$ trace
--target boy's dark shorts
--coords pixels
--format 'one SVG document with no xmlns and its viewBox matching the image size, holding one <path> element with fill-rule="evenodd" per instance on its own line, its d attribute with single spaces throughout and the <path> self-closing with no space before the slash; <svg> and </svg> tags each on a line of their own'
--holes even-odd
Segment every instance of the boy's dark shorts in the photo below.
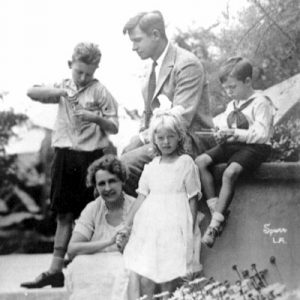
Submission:
<svg viewBox="0 0 300 300">
<path fill-rule="evenodd" d="M 76 151 L 64 148 L 56 148 L 52 164 L 51 175 L 51 190 L 50 194 L 51 204 L 51 209 L 57 214 L 73 213 L 74 217 L 77 218 L 85 206 L 94 199 L 93 188 L 86 188 L 86 182 L 87 168 L 93 161 L 103 156 L 103 152 L 102 149 L 89 152 Z"/>
<path fill-rule="evenodd" d="M 211 157 L 214 163 L 215 164 L 227 162 L 227 166 L 228 165 L 233 162 L 235 162 L 239 164 L 243 167 L 244 171 L 253 171 L 258 168 L 261 163 L 265 161 L 270 154 L 271 150 L 271 146 L 264 144 L 255 144 L 233 143 L 223 143 L 225 144 L 220 144 L 205 152 L 207 154 Z"/>
</svg>

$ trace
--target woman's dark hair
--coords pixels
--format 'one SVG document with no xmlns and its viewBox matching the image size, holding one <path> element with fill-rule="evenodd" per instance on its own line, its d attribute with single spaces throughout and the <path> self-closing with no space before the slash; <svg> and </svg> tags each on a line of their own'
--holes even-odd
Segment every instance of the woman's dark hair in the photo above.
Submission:
<svg viewBox="0 0 300 300">
<path fill-rule="evenodd" d="M 108 155 L 105 155 L 101 158 L 94 161 L 89 167 L 87 171 L 87 186 L 90 187 L 95 187 L 96 184 L 95 177 L 96 172 L 100 170 L 104 170 L 110 172 L 110 173 L 115 175 L 124 183 L 127 177 L 127 171 L 125 166 L 116 156 L 111 154 L 106 154 Z"/>
</svg>

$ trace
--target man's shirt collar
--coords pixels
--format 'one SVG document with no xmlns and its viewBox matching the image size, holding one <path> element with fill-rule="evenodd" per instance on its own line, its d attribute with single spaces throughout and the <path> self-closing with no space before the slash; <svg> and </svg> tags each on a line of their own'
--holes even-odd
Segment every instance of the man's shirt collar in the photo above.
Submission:
<svg viewBox="0 0 300 300">
<path fill-rule="evenodd" d="M 163 61 L 166 55 L 170 44 L 169 41 L 168 42 L 163 52 L 157 60 L 156 63 L 157 61 L 157 65 L 155 70 L 156 72 L 156 81 L 158 78 L 159 72 L 161 68 Z"/>
</svg>

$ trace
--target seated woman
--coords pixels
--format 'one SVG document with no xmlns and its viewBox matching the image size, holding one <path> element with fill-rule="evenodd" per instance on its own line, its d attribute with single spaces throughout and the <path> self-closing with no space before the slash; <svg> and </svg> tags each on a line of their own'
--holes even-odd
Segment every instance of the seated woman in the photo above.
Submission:
<svg viewBox="0 0 300 300">
<path fill-rule="evenodd" d="M 127 299 L 127 295 L 128 275 L 124 267 L 122 255 L 118 249 L 116 242 L 116 234 L 120 229 L 130 207 L 135 199 L 123 193 L 123 184 L 126 178 L 126 170 L 123 164 L 113 155 L 106 155 L 101 158 L 93 162 L 88 169 L 87 182 L 89 186 L 94 186 L 95 191 L 100 196 L 95 200 L 87 205 L 76 223 L 68 248 L 68 256 L 73 260 L 68 267 L 66 277 L 66 285 L 71 294 L 70 300 L 88 299 L 93 300 L 99 299 L 112 300 L 123 300 Z"/>
</svg>

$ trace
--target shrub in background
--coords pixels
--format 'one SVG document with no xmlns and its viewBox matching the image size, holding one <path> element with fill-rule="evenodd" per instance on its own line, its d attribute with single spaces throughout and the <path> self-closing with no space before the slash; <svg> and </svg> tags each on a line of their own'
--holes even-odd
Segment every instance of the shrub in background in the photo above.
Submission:
<svg viewBox="0 0 300 300">
<path fill-rule="evenodd" d="M 293 119 L 275 127 L 273 137 L 271 141 L 272 145 L 272 152 L 269 161 L 276 161 L 295 162 L 299 161 L 300 145 L 300 119 Z"/>
<path fill-rule="evenodd" d="M 0 112 L 0 179 L 1 177 L 0 186 L 0 193 L 3 188 L 7 188 L 10 184 L 13 179 L 14 181 L 14 172 L 13 168 L 15 159 L 15 156 L 10 156 L 6 155 L 5 148 L 8 142 L 9 138 L 14 136 L 13 127 L 22 123 L 28 119 L 27 115 L 14 113 L 11 109 L 10 111 L 4 111 Z"/>
</svg>

